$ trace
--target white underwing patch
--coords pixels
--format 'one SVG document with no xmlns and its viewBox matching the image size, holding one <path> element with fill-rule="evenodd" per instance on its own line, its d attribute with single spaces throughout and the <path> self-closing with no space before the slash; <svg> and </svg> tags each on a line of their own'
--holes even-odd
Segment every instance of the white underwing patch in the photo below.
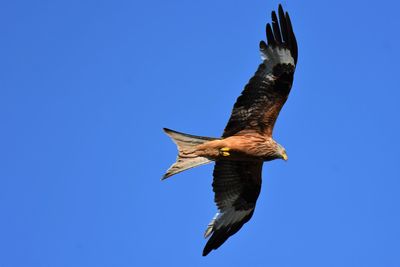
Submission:
<svg viewBox="0 0 400 267">
<path fill-rule="evenodd" d="M 263 49 L 260 50 L 263 63 L 265 67 L 263 74 L 263 76 L 266 76 L 271 73 L 274 67 L 279 64 L 292 64 L 294 67 L 294 60 L 291 54 L 290 50 L 280 47 L 274 47 L 268 46 L 267 48 Z"/>
</svg>

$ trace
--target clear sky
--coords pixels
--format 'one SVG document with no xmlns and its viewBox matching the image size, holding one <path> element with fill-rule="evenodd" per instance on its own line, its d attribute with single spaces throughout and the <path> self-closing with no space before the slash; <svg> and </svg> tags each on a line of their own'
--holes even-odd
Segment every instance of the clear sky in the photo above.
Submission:
<svg viewBox="0 0 400 267">
<path fill-rule="evenodd" d="M 0 8 L 0 267 L 171 266 L 341 266 L 400 266 L 400 149 L 399 100 L 400 22 L 398 1 L 283 1 L 283 7 L 290 12 L 299 47 L 299 59 L 291 94 L 276 124 L 274 137 L 287 148 L 289 162 L 275 161 L 264 165 L 262 190 L 253 219 L 220 248 L 204 258 L 201 254 L 204 245 L 203 232 L 216 211 L 211 186 L 213 164 L 188 171 L 161 183 L 160 178 L 176 157 L 176 147 L 160 129 L 167 127 L 192 134 L 219 137 L 230 115 L 232 105 L 260 62 L 258 42 L 265 37 L 264 28 L 272 9 L 277 9 L 279 1 L 1 1 Z"/>
</svg>

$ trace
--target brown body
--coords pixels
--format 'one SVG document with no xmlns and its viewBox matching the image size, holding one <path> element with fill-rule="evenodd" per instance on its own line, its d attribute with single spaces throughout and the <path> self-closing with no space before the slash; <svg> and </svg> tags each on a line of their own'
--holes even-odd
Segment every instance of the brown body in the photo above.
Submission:
<svg viewBox="0 0 400 267">
<path fill-rule="evenodd" d="M 224 159 L 236 160 L 255 161 L 268 161 L 276 158 L 276 153 L 275 152 L 277 145 L 275 141 L 271 138 L 257 134 L 246 134 L 244 135 L 237 135 L 218 140 L 213 140 L 197 146 L 195 148 L 194 155 L 199 156 L 206 157 L 213 160 Z M 224 156 L 221 149 L 228 148 L 229 150 L 229 156 Z"/>
</svg>

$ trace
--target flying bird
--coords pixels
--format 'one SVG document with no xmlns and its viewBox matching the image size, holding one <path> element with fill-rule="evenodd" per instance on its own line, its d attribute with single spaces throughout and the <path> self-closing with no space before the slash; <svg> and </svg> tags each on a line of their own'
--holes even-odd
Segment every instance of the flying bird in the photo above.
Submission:
<svg viewBox="0 0 400 267">
<path fill-rule="evenodd" d="M 246 86 L 234 105 L 231 115 L 221 138 L 214 138 L 191 135 L 164 128 L 165 133 L 177 144 L 178 156 L 176 161 L 167 171 L 162 179 L 165 179 L 173 175 L 188 169 L 214 161 L 215 165 L 213 173 L 213 190 L 215 194 L 214 200 L 217 206 L 218 211 L 209 224 L 204 234 L 205 238 L 210 237 L 203 251 L 203 256 L 218 248 L 231 236 L 241 229 L 244 224 L 249 221 L 255 210 L 256 202 L 260 192 L 262 179 L 262 167 L 264 162 L 279 159 L 287 160 L 287 155 L 284 147 L 276 142 L 272 136 L 274 125 L 281 109 L 287 99 L 291 89 L 298 56 L 298 49 L 289 14 L 279 5 L 278 10 L 278 15 L 272 10 L 272 23 L 266 24 L 266 34 L 267 44 L 264 40 L 260 42 L 260 50 L 262 61 L 257 70 Z"/>
</svg>

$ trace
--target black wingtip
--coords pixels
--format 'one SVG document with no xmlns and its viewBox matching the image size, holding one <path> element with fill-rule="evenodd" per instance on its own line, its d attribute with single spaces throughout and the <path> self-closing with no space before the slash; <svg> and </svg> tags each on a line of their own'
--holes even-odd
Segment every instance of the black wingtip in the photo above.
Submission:
<svg viewBox="0 0 400 267">
<path fill-rule="evenodd" d="M 266 32 L 267 42 L 268 46 L 282 46 L 290 50 L 292 56 L 294 60 L 295 65 L 297 64 L 298 52 L 297 42 L 294 33 L 290 18 L 289 13 L 283 10 L 282 4 L 278 4 L 278 12 L 272 11 L 271 13 L 272 23 L 267 23 L 266 28 Z M 260 48 L 263 49 L 266 47 L 260 42 Z"/>
<path fill-rule="evenodd" d="M 279 4 L 278 7 L 278 13 L 281 14 L 282 13 L 283 15 L 283 9 L 282 4 Z"/>
<path fill-rule="evenodd" d="M 267 37 L 268 45 L 275 46 L 276 44 L 274 36 L 272 30 L 271 26 L 268 22 L 266 28 L 266 33 Z"/>
<path fill-rule="evenodd" d="M 207 242 L 203 250 L 202 256 L 206 256 L 213 250 L 215 250 L 219 248 L 231 235 L 227 233 L 227 229 L 224 229 L 221 231 L 222 230 L 214 232 L 213 234 Z"/>
<path fill-rule="evenodd" d="M 202 253 L 202 255 L 203 257 L 208 255 L 211 251 L 213 249 L 207 249 L 207 251 L 205 247 Z"/>
<path fill-rule="evenodd" d="M 286 12 L 286 16 L 288 31 L 289 36 L 290 40 L 290 46 L 291 52 L 295 62 L 295 64 L 297 64 L 298 54 L 298 49 L 296 37 L 295 37 L 291 21 L 290 17 L 288 12 Z"/>
<path fill-rule="evenodd" d="M 276 13 L 275 11 L 272 11 L 271 15 L 272 21 L 272 25 L 274 36 L 276 40 L 276 41 L 280 46 L 282 43 L 282 39 L 279 27 L 279 24 Z"/>
<path fill-rule="evenodd" d="M 266 50 L 267 48 L 267 44 L 262 40 L 261 42 L 260 40 L 259 47 L 261 50 Z"/>
</svg>

